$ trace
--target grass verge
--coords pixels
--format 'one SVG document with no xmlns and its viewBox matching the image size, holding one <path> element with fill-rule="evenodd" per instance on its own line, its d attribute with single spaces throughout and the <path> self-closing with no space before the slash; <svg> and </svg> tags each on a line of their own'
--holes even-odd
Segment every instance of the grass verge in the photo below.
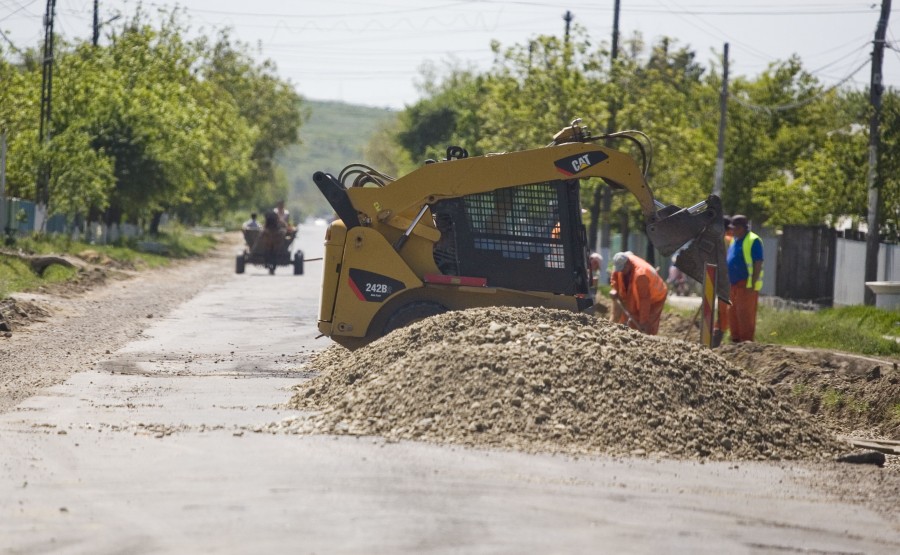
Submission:
<svg viewBox="0 0 900 555">
<path fill-rule="evenodd" d="M 218 241 L 213 235 L 196 235 L 178 227 L 170 227 L 150 241 L 124 240 L 112 245 L 95 245 L 73 240 L 62 235 L 34 236 L 19 239 L 14 247 L 28 254 L 43 255 L 70 255 L 112 267 L 136 269 L 161 267 L 167 265 L 174 259 L 184 259 L 202 255 L 213 249 Z M 35 274 L 27 264 L 18 258 L 0 254 L 0 299 L 14 292 L 35 290 L 42 286 L 72 280 L 77 276 L 77 270 L 57 265 L 50 265 L 42 275 Z M 153 252 L 145 252 L 150 247 Z"/>
<path fill-rule="evenodd" d="M 760 307 L 757 322 L 756 339 L 760 342 L 838 350 L 862 354 L 884 356 L 900 356 L 900 343 L 885 336 L 900 336 L 900 311 L 890 311 L 869 306 L 851 306 L 823 309 L 815 312 L 788 310 L 778 310 L 768 307 Z"/>
<path fill-rule="evenodd" d="M 874 356 L 900 356 L 900 343 L 892 338 L 900 336 L 900 311 L 890 311 L 868 306 L 853 306 L 823 309 L 818 311 L 783 310 L 760 305 L 758 313 L 755 341 L 762 343 L 818 348 Z M 676 308 L 666 304 L 665 311 L 690 319 L 694 317 L 696 311 Z M 724 344 L 729 340 L 727 335 Z"/>
</svg>

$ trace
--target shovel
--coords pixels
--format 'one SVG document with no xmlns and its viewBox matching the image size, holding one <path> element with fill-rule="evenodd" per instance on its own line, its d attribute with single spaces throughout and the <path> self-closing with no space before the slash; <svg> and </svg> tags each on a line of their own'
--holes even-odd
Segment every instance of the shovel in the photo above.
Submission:
<svg viewBox="0 0 900 555">
<path fill-rule="evenodd" d="M 617 295 L 612 297 L 619 306 L 627 318 L 626 325 L 630 322 L 634 323 L 638 330 L 644 333 L 646 333 L 644 328 L 632 315 L 627 309 L 624 304 Z"/>
</svg>

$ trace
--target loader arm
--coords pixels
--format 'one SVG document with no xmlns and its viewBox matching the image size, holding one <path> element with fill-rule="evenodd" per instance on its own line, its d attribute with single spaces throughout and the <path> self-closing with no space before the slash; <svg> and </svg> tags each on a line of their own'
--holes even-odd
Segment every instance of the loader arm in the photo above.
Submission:
<svg viewBox="0 0 900 555">
<path fill-rule="evenodd" d="M 681 249 L 675 264 L 689 276 L 703 283 L 706 263 L 717 264 L 719 269 L 716 289 L 717 297 L 728 303 L 730 287 L 725 269 L 724 231 L 721 203 L 718 197 L 712 196 L 688 209 L 658 203 L 634 159 L 623 152 L 588 142 L 570 142 L 531 150 L 444 161 L 426 165 L 382 187 L 353 187 L 346 189 L 346 197 L 353 208 L 362 215 L 362 219 L 396 225 L 401 213 L 418 213 L 424 205 L 450 198 L 492 191 L 497 189 L 562 179 L 582 179 L 596 177 L 630 192 L 639 202 L 649 239 L 664 256 L 669 256 Z"/>
<path fill-rule="evenodd" d="M 351 188 L 346 191 L 355 209 L 374 220 L 385 221 L 402 212 L 416 209 L 422 205 L 444 199 L 491 191 L 502 188 L 562 179 L 577 179 L 600 177 L 617 184 L 630 191 L 638 200 L 645 219 L 652 219 L 656 211 L 653 195 L 642 176 L 639 168 L 631 157 L 621 152 L 597 145 L 582 143 L 570 143 L 550 147 L 428 164 L 382 188 Z M 442 183 L 437 192 L 432 183 Z"/>
</svg>

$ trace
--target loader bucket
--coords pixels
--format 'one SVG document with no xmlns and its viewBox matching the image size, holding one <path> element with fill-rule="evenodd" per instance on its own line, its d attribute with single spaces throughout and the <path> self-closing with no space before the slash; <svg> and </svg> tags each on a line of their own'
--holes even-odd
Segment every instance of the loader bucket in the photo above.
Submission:
<svg viewBox="0 0 900 555">
<path fill-rule="evenodd" d="M 655 220 L 648 225 L 647 233 L 652 243 L 663 255 L 668 256 L 681 249 L 674 264 L 687 275 L 701 283 L 704 281 L 706 263 L 718 265 L 717 280 L 715 286 L 717 296 L 726 303 L 730 303 L 730 284 L 728 278 L 724 239 L 724 228 L 721 202 L 718 196 L 710 195 L 706 200 L 692 207 L 685 208 L 669 205 L 657 212 Z"/>
</svg>

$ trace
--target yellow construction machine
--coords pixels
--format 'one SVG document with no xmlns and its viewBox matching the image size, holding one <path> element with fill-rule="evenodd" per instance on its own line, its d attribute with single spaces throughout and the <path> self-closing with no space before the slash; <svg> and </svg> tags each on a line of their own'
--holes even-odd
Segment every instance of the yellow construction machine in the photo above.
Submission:
<svg viewBox="0 0 900 555">
<path fill-rule="evenodd" d="M 312 178 L 338 216 L 326 232 L 323 278 L 318 325 L 320 332 L 347 348 L 356 348 L 415 321 L 447 311 L 486 306 L 537 306 L 581 311 L 591 306 L 587 243 L 579 196 L 580 179 L 600 178 L 612 187 L 628 190 L 639 201 L 650 241 L 665 257 L 680 250 L 675 266 L 702 283 L 706 263 L 719 264 L 716 294 L 727 302 L 729 285 L 725 271 L 724 233 L 721 203 L 715 195 L 687 209 L 657 202 L 644 179 L 651 159 L 645 135 L 629 131 L 594 137 L 576 120 L 556 134 L 548 146 L 531 150 L 471 157 L 460 147 L 448 147 L 446 160 L 429 162 L 397 180 L 362 164 L 350 164 L 336 176 L 317 171 Z M 639 147 L 644 159 L 642 168 L 626 153 L 596 144 L 617 139 L 631 140 Z"/>
</svg>

